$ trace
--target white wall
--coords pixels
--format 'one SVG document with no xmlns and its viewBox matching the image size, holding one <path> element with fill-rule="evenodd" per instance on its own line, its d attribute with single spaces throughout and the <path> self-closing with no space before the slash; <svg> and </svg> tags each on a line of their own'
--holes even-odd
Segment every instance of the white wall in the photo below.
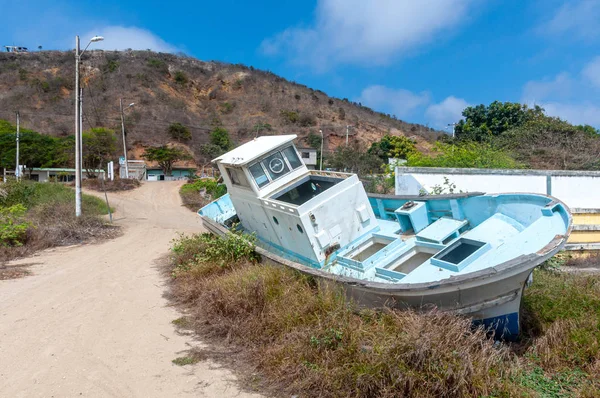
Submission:
<svg viewBox="0 0 600 398">
<path fill-rule="evenodd" d="M 477 191 L 489 193 L 514 192 L 523 192 L 549 194 L 558 198 L 572 208 L 600 209 L 600 172 L 576 171 L 517 170 L 454 169 L 432 168 L 419 168 L 397 167 L 396 172 L 396 182 L 395 191 L 397 195 L 418 195 L 423 190 L 430 193 L 435 185 L 444 186 L 444 177 L 457 186 L 455 192 L 472 192 Z"/>
</svg>

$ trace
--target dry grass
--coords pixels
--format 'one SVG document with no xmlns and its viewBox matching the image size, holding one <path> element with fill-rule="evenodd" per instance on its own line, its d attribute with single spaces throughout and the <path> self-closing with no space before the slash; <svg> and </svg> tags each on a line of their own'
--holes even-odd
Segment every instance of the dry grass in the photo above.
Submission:
<svg viewBox="0 0 600 398">
<path fill-rule="evenodd" d="M 88 195 L 83 195 L 83 214 L 79 218 L 75 216 L 75 203 L 73 190 L 63 184 L 22 182 L 3 185 L 5 193 L 2 197 L 0 205 L 9 206 L 17 203 L 22 204 L 28 208 L 25 219 L 29 224 L 24 240 L 17 245 L 0 244 L 0 264 L 4 264 L 8 261 L 21 257 L 28 256 L 40 250 L 58 246 L 77 244 L 84 242 L 112 238 L 121 234 L 119 229 L 106 223 L 100 216 L 106 213 L 106 205 L 102 200 Z M 17 272 L 11 269 L 11 274 L 18 277 L 24 276 L 25 272 Z M 6 269 L 3 275 L 9 275 Z"/>
<path fill-rule="evenodd" d="M 32 264 L 28 264 L 10 265 L 2 264 L 0 267 L 0 280 L 16 279 L 24 277 L 29 275 L 32 273 L 28 269 Z"/>
<path fill-rule="evenodd" d="M 277 395 L 297 395 L 311 397 L 393 397 L 408 396 L 481 397 L 485 396 L 600 397 L 600 277 L 566 274 L 550 270 L 535 270 L 533 285 L 526 290 L 522 310 L 522 337 L 518 343 L 494 343 L 482 329 L 473 329 L 469 319 L 433 311 L 423 313 L 389 310 L 376 312 L 357 308 L 336 288 L 322 286 L 315 280 L 288 269 L 258 264 L 252 251 L 242 247 L 239 238 L 219 239 L 205 235 L 183 237 L 176 242 L 168 271 L 172 281 L 170 295 L 172 300 L 184 308 L 187 315 L 173 322 L 179 328 L 191 330 L 212 343 L 211 348 L 200 353 L 235 367 L 249 385 Z"/>
<path fill-rule="evenodd" d="M 75 217 L 73 206 L 69 203 L 45 203 L 31 210 L 27 218 L 34 224 L 27 232 L 26 240 L 22 246 L 0 246 L 0 264 L 18 258 L 28 256 L 38 251 L 53 247 L 70 245 L 113 238 L 120 235 L 120 229 L 107 223 L 96 215 L 85 213 L 79 218 Z"/>
<path fill-rule="evenodd" d="M 215 264 L 215 257 L 205 255 L 219 245 L 196 237 L 179 246 L 173 257 L 172 299 L 184 306 L 189 315 L 182 324 L 190 327 L 206 338 L 240 352 L 236 361 L 242 360 L 246 369 L 255 369 L 263 378 L 261 386 L 281 394 L 299 394 L 303 396 L 318 397 L 477 396 L 512 396 L 526 392 L 526 388 L 511 381 L 518 376 L 519 364 L 507 347 L 494 345 L 483 329 L 473 329 L 468 319 L 436 312 L 420 314 L 410 311 L 391 311 L 377 312 L 357 309 L 337 288 L 321 286 L 314 280 L 287 269 L 258 264 L 245 259 L 246 253 L 230 257 L 226 263 Z M 199 249 L 194 255 L 193 245 Z"/>
<path fill-rule="evenodd" d="M 104 182 L 100 179 L 92 178 L 94 179 L 85 179 L 82 183 L 84 188 L 86 188 L 101 192 L 107 191 L 108 192 L 124 191 L 131 190 L 138 188 L 141 184 L 140 180 L 132 179 L 118 179 L 111 181 L 104 181 Z"/>
</svg>

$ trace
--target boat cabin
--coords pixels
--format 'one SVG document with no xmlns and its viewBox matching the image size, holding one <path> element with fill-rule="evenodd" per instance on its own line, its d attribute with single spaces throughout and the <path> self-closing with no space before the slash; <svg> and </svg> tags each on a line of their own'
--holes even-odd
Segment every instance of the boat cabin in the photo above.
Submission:
<svg viewBox="0 0 600 398">
<path fill-rule="evenodd" d="M 254 232 L 261 241 L 284 252 L 288 251 L 300 256 L 312 266 L 321 267 L 330 255 L 377 228 L 378 224 L 363 187 L 356 175 L 309 170 L 303 162 L 293 142 L 297 135 L 259 137 L 215 159 L 228 190 L 234 208 L 230 214 L 236 214 L 244 230 Z"/>
</svg>

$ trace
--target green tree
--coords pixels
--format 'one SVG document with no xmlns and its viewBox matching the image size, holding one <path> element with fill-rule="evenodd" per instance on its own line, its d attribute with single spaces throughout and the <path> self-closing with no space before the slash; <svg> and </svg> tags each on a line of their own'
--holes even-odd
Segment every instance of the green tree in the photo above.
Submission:
<svg viewBox="0 0 600 398">
<path fill-rule="evenodd" d="M 455 127 L 455 138 L 462 140 L 469 140 L 483 142 L 498 136 L 510 129 L 518 127 L 529 121 L 537 118 L 544 117 L 544 109 L 538 106 L 531 108 L 524 104 L 507 102 L 494 101 L 488 107 L 482 104 L 465 108 L 462 113 L 464 118 L 459 121 Z"/>
<path fill-rule="evenodd" d="M 191 156 L 184 150 L 174 147 L 169 147 L 165 145 L 158 147 L 147 147 L 142 157 L 147 160 L 157 162 L 167 177 L 172 175 L 173 164 L 178 161 L 191 159 Z"/>
<path fill-rule="evenodd" d="M 222 127 L 216 127 L 210 134 L 210 139 L 209 143 L 202 145 L 200 150 L 203 155 L 210 159 L 215 158 L 233 148 L 233 143 L 231 139 L 227 130 Z"/>
<path fill-rule="evenodd" d="M 221 127 L 216 127 L 210 134 L 210 143 L 214 145 L 219 147 L 224 152 L 231 150 L 233 147 L 233 143 L 231 139 L 227 130 Z"/>
<path fill-rule="evenodd" d="M 397 136 L 386 134 L 380 141 L 372 143 L 372 144 L 368 151 L 371 154 L 377 156 L 385 162 L 390 158 L 406 159 L 411 154 L 417 150 L 414 141 L 404 136 Z"/>
<path fill-rule="evenodd" d="M 61 138 L 40 134 L 34 131 L 21 128 L 19 140 L 20 144 L 20 164 L 26 165 L 30 172 L 33 168 L 48 167 L 65 166 L 71 158 L 63 150 L 66 142 L 72 142 L 69 137 Z M 4 167 L 10 169 L 14 169 L 15 165 L 16 151 L 16 126 L 4 120 L 0 120 L 0 167 Z M 74 144 L 69 152 L 72 153 Z"/>
<path fill-rule="evenodd" d="M 336 169 L 357 174 L 361 176 L 377 173 L 381 171 L 382 162 L 379 157 L 367 151 L 362 151 L 358 145 L 354 144 L 355 145 L 339 146 L 328 159 L 328 165 Z"/>
<path fill-rule="evenodd" d="M 100 127 L 101 128 L 93 128 L 87 131 L 82 134 L 83 142 L 83 152 L 82 156 L 83 164 L 89 179 L 95 177 L 94 169 L 100 169 L 115 155 L 116 151 L 117 138 L 113 130 Z"/>
<path fill-rule="evenodd" d="M 188 128 L 180 123 L 176 122 L 171 124 L 167 129 L 167 131 L 174 140 L 175 138 L 178 142 L 191 140 L 192 136 Z"/>
</svg>

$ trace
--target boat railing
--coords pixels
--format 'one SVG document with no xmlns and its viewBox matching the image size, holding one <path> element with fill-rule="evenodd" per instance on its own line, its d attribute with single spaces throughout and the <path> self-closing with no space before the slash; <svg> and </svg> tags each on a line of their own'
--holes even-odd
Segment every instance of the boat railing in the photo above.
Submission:
<svg viewBox="0 0 600 398">
<path fill-rule="evenodd" d="M 341 172 L 331 171 L 309 170 L 310 175 L 313 175 L 327 177 L 340 178 L 345 179 L 355 174 Z"/>
</svg>

